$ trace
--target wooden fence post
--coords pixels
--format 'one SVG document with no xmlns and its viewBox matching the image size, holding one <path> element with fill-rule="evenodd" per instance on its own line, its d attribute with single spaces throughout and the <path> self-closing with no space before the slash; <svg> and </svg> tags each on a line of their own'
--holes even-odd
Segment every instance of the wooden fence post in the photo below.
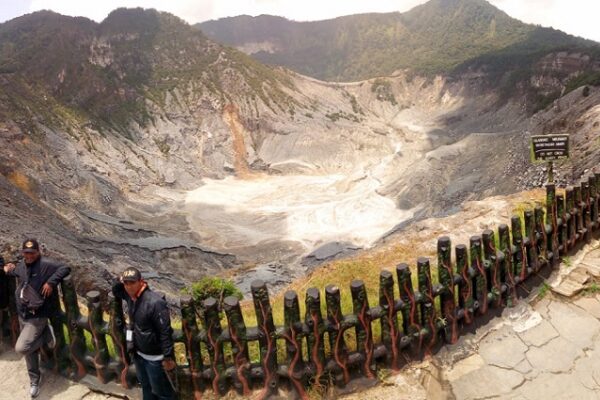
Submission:
<svg viewBox="0 0 600 400">
<path fill-rule="evenodd" d="M 68 370 L 70 362 L 67 349 L 63 326 L 66 324 L 66 317 L 63 312 L 59 312 L 56 316 L 52 317 L 49 321 L 53 328 L 56 341 L 55 345 L 53 349 L 49 349 L 45 346 L 42 346 L 41 351 L 43 356 L 46 357 L 48 362 L 47 367 L 52 369 L 56 374 Z M 56 306 L 60 311 L 60 304 L 57 297 L 56 300 Z"/>
<path fill-rule="evenodd" d="M 193 298 L 189 295 L 185 295 L 180 299 L 182 319 L 182 329 L 184 337 L 184 343 L 186 351 L 186 356 L 190 370 L 190 376 L 192 391 L 194 400 L 201 400 L 204 387 L 202 379 L 203 364 L 202 359 L 198 325 L 196 317 L 196 308 Z"/>
<path fill-rule="evenodd" d="M 575 247 L 577 239 L 576 235 L 577 231 L 577 211 L 575 208 L 575 202 L 574 191 L 573 187 L 567 187 L 565 194 L 566 196 L 566 216 L 568 227 L 568 251 Z"/>
<path fill-rule="evenodd" d="M 558 224 L 559 213 L 558 208 L 558 202 L 556 194 L 556 185 L 548 183 L 546 186 L 546 223 L 550 228 L 550 234 L 551 236 L 548 247 L 548 253 L 551 253 L 551 257 L 548 261 L 552 268 L 559 264 L 559 238 L 560 234 Z"/>
<path fill-rule="evenodd" d="M 9 292 L 9 296 L 8 297 L 9 301 L 8 310 L 9 326 L 11 338 L 11 343 L 12 347 L 14 347 L 18 338 L 20 330 L 15 296 L 13 295 L 16 290 L 16 278 L 10 277 L 8 280 L 7 288 Z"/>
<path fill-rule="evenodd" d="M 96 375 L 99 381 L 104 384 L 108 382 L 110 375 L 107 367 L 108 367 L 109 356 L 105 333 L 105 323 L 103 319 L 103 313 L 100 302 L 100 292 L 93 290 L 95 291 L 89 291 L 86 295 L 88 311 L 89 311 L 88 324 L 89 329 L 92 335 L 92 340 L 94 347 L 95 353 L 93 357 L 93 364 L 96 371 Z"/>
<path fill-rule="evenodd" d="M 258 324 L 260 353 L 261 357 L 261 363 L 264 375 L 264 387 L 260 398 L 264 398 L 276 392 L 278 384 L 277 367 L 277 353 L 275 329 L 272 313 L 272 310 L 266 285 L 262 280 L 256 280 L 251 283 L 251 291 Z"/>
<path fill-rule="evenodd" d="M 589 180 L 582 180 L 581 185 L 581 192 L 582 200 L 581 202 L 583 223 L 584 229 L 584 239 L 586 243 L 590 243 L 592 236 L 591 201 Z"/>
<path fill-rule="evenodd" d="M 241 310 L 238 297 L 232 296 L 228 296 L 223 301 L 223 308 L 226 314 L 228 323 L 229 334 L 232 344 L 232 352 L 234 359 L 235 370 L 236 374 L 234 378 L 234 385 L 239 392 L 245 396 L 249 396 L 251 392 L 250 385 L 250 360 L 247 343 L 247 330 Z"/>
<path fill-rule="evenodd" d="M 588 183 L 590 200 L 589 204 L 590 210 L 590 220 L 591 224 L 592 232 L 596 231 L 598 227 L 598 201 L 597 180 L 596 176 L 593 172 L 588 178 Z"/>
<path fill-rule="evenodd" d="M 110 313 L 109 332 L 113 342 L 116 354 L 116 372 L 120 383 L 123 388 L 128 389 L 132 386 L 128 378 L 128 374 L 131 361 L 126 347 L 125 322 L 122 303 L 122 299 L 116 299 L 112 292 L 108 294 Z"/>
<path fill-rule="evenodd" d="M 300 398 L 304 400 L 309 399 L 304 387 L 307 382 L 305 378 L 303 357 L 302 352 L 302 336 L 303 334 L 302 323 L 300 319 L 300 308 L 297 293 L 293 291 L 287 291 L 284 295 L 284 306 L 285 332 L 283 335 L 286 340 L 286 347 L 288 367 L 288 377 Z M 335 356 L 333 345 L 332 352 Z"/>
<path fill-rule="evenodd" d="M 514 259 L 514 265 L 515 281 L 517 284 L 523 282 L 528 275 L 527 255 L 526 246 L 523 240 L 521 222 L 519 216 L 513 216 L 511 219 L 511 227 L 513 243 L 517 250 Z"/>
<path fill-rule="evenodd" d="M 467 251 L 467 247 L 463 244 L 460 244 L 455 247 L 456 261 L 456 269 L 461 278 L 459 285 L 459 303 L 460 311 L 462 311 L 463 320 L 465 324 L 471 324 L 473 320 L 473 315 L 474 307 L 472 273 L 469 267 Z"/>
<path fill-rule="evenodd" d="M 383 311 L 380 320 L 382 336 L 382 341 L 387 350 L 387 359 L 393 370 L 398 370 L 400 367 L 400 345 L 401 333 L 398 326 L 396 302 L 394 298 L 394 282 L 392 273 L 386 270 L 380 272 L 379 305 Z"/>
<path fill-rule="evenodd" d="M 582 201 L 582 191 L 581 184 L 574 186 L 574 203 L 576 215 L 576 237 L 578 242 L 584 240 L 585 229 L 584 220 L 585 207 Z"/>
<path fill-rule="evenodd" d="M 594 178 L 594 187 L 593 191 L 595 200 L 594 207 L 594 212 L 595 218 L 593 222 L 595 223 L 595 228 L 600 228 L 600 172 L 594 171 L 592 174 Z"/>
<path fill-rule="evenodd" d="M 557 194 L 556 198 L 557 204 L 558 227 L 559 253 L 559 259 L 560 256 L 568 253 L 569 248 L 569 239 L 568 216 L 566 211 L 565 202 L 565 196 L 562 194 Z"/>
<path fill-rule="evenodd" d="M 552 234 L 551 228 L 546 226 L 544 219 L 544 209 L 540 206 L 536 206 L 534 210 L 535 230 L 535 235 L 537 242 L 538 263 L 540 268 L 544 265 L 552 266 L 552 262 L 549 258 L 552 254 L 552 244 L 551 240 Z"/>
<path fill-rule="evenodd" d="M 536 233 L 535 226 L 534 214 L 532 210 L 526 210 L 524 213 L 526 243 L 527 251 L 527 261 L 528 266 L 531 270 L 531 272 L 536 273 L 540 270 L 540 266 L 538 254 L 538 242 Z"/>
<path fill-rule="evenodd" d="M 212 390 L 217 395 L 221 395 L 225 394 L 227 390 L 227 386 L 225 374 L 225 366 L 223 350 L 223 344 L 221 340 L 222 327 L 220 322 L 219 307 L 218 301 L 211 297 L 203 301 L 204 320 L 205 324 L 207 339 L 207 347 L 210 358 L 211 366 Z"/>
<path fill-rule="evenodd" d="M 502 272 L 500 264 L 500 257 L 496 248 L 494 235 L 493 231 L 488 229 L 484 231 L 482 235 L 484 258 L 484 265 L 489 272 L 488 277 L 488 300 L 492 301 L 494 307 L 499 308 L 502 306 Z"/>
<path fill-rule="evenodd" d="M 437 244 L 438 266 L 438 273 L 439 281 L 443 288 L 440 297 L 440 301 L 442 317 L 444 321 L 444 337 L 446 342 L 452 344 L 458 340 L 458 323 L 456 305 L 455 280 L 454 273 L 451 262 L 451 241 L 449 237 L 445 236 L 439 238 Z"/>
<path fill-rule="evenodd" d="M 353 312 L 356 316 L 358 320 L 355 330 L 356 331 L 357 349 L 362 355 L 364 361 L 362 370 L 365 376 L 371 379 L 375 377 L 373 373 L 375 369 L 375 360 L 373 356 L 374 348 L 371 324 L 372 319 L 369 310 L 368 300 L 365 286 L 363 281 L 354 279 L 351 283 L 351 291 L 353 302 Z"/>
<path fill-rule="evenodd" d="M 415 339 L 419 340 L 420 336 L 421 327 L 418 321 L 418 316 L 417 303 L 413 287 L 410 268 L 406 263 L 397 264 L 396 270 L 399 284 L 400 297 L 404 305 L 402 312 L 402 320 L 404 335 L 409 338 L 411 343 L 415 344 Z"/>
<path fill-rule="evenodd" d="M 486 314 L 488 309 L 488 282 L 487 275 L 482 260 L 482 251 L 481 236 L 472 236 L 470 239 L 470 261 L 471 267 L 476 273 L 474 280 L 474 298 L 476 299 L 478 306 L 477 306 L 479 314 Z"/>
<path fill-rule="evenodd" d="M 80 325 L 80 319 L 81 317 L 76 292 L 70 275 L 63 279 L 61 286 L 63 294 L 63 303 L 64 303 L 68 329 L 70 338 L 69 353 L 75 367 L 73 374 L 75 379 L 79 379 L 86 375 L 87 371 L 85 364 L 86 348 L 85 339 L 82 327 Z"/>
<path fill-rule="evenodd" d="M 433 285 L 431 277 L 430 264 L 429 259 L 420 256 L 417 261 L 417 267 L 419 291 L 422 297 L 421 306 L 421 322 L 422 326 L 427 327 L 422 331 L 422 335 L 425 334 L 429 339 L 426 349 L 426 353 L 429 354 L 434 346 L 437 342 L 437 329 L 435 303 L 435 297 L 433 291 Z"/>
<path fill-rule="evenodd" d="M 320 294 L 318 288 L 309 288 L 306 293 L 305 302 L 306 310 L 305 319 L 305 323 L 308 327 L 307 342 L 309 357 L 312 369 L 315 375 L 314 380 L 315 385 L 320 385 L 324 384 L 325 361 L 324 346 L 324 334 L 325 330 L 321 310 Z"/>
<path fill-rule="evenodd" d="M 505 276 L 504 281 L 507 286 L 507 306 L 512 307 L 516 304 L 517 296 L 513 258 L 513 246 L 510 241 L 510 233 L 508 225 L 504 224 L 501 224 L 498 229 L 499 235 L 499 245 L 500 249 L 504 255 L 504 263 L 505 267 L 504 270 Z"/>
</svg>

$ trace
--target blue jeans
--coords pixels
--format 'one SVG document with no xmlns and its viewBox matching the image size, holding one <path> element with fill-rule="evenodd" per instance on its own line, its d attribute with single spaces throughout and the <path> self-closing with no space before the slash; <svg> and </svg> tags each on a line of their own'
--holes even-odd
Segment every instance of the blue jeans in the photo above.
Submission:
<svg viewBox="0 0 600 400">
<path fill-rule="evenodd" d="M 137 378 L 142 387 L 143 395 L 143 400 L 176 400 L 176 395 L 167 377 L 162 365 L 162 361 L 149 361 L 136 354 L 135 353 L 134 360 Z"/>
</svg>

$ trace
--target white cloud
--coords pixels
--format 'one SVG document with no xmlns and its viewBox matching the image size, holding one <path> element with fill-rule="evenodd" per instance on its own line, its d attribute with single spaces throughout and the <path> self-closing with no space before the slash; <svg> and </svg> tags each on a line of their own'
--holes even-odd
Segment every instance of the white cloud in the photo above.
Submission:
<svg viewBox="0 0 600 400">
<path fill-rule="evenodd" d="M 105 0 L 101 1 L 61 0 L 16 0 L 17 3 L 25 4 L 29 3 L 29 12 L 45 9 L 50 9 L 62 14 L 76 16 L 85 16 L 100 22 L 109 12 L 119 7 L 135 7 L 154 8 L 172 13 L 192 23 L 229 16 L 244 14 L 254 15 L 265 14 L 279 15 L 296 20 L 317 20 L 352 14 L 368 12 L 386 12 L 397 11 L 404 12 L 426 0 L 241 0 Z M 600 2 L 588 0 L 490 0 L 490 2 L 505 11 L 510 15 L 525 22 L 551 26 L 569 33 L 600 41 L 600 32 L 597 21 L 600 10 Z M 4 13 L 3 18 L 18 17 Z"/>
</svg>

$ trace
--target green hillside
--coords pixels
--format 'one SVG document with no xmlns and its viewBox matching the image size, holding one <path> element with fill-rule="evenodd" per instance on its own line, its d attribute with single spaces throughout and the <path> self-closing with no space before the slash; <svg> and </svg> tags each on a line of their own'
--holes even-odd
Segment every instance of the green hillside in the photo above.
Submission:
<svg viewBox="0 0 600 400">
<path fill-rule="evenodd" d="M 187 98 L 208 93 L 226 102 L 231 95 L 261 99 L 266 103 L 285 96 L 280 86 L 290 84 L 287 75 L 262 64 L 238 51 L 212 42 L 199 31 L 171 14 L 138 8 L 115 10 L 100 24 L 85 18 L 73 18 L 46 11 L 38 12 L 14 19 L 0 25 L 0 115 L 25 122 L 40 119 L 58 124 L 70 118 L 90 124 L 96 129 L 117 131 L 126 135 L 128 125 L 134 121 L 142 126 L 151 123 L 152 114 L 148 109 L 148 100 L 159 107 L 168 93 L 176 88 Z"/>
<path fill-rule="evenodd" d="M 565 46 L 591 46 L 596 43 L 567 35 L 561 32 L 525 24 L 507 15 L 484 0 L 432 0 L 405 13 L 366 14 L 349 16 L 323 21 L 309 22 L 294 22 L 279 17 L 265 16 L 253 17 L 243 16 L 206 22 L 197 25 L 206 35 L 219 42 L 232 46 L 241 47 L 250 43 L 270 43 L 271 51 L 258 51 L 252 55 L 258 60 L 267 63 L 285 66 L 304 74 L 331 81 L 351 81 L 388 75 L 399 69 L 408 69 L 421 74 L 428 74 L 449 72 L 470 60 L 488 54 L 493 54 L 508 48 L 521 48 L 524 52 L 535 53 Z"/>
</svg>

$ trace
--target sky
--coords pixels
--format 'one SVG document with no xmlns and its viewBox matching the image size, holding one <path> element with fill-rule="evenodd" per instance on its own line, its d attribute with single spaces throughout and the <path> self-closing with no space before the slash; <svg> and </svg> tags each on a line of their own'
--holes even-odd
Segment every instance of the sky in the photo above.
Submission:
<svg viewBox="0 0 600 400">
<path fill-rule="evenodd" d="M 191 24 L 224 17 L 244 14 L 253 15 L 268 14 L 282 16 L 296 21 L 319 20 L 345 15 L 369 12 L 390 12 L 395 11 L 404 12 L 427 0 L 167 0 L 109 0 L 95 1 L 73 0 L 0 0 L 0 23 L 24 14 L 44 9 L 49 9 L 64 15 L 84 16 L 99 22 L 105 18 L 111 10 L 121 7 L 135 7 L 154 8 L 177 15 Z M 600 1 L 596 0 L 487 0 L 513 17 L 525 22 L 554 27 L 570 34 L 587 38 L 600 42 L 600 28 L 598 22 L 600 14 Z"/>
</svg>

